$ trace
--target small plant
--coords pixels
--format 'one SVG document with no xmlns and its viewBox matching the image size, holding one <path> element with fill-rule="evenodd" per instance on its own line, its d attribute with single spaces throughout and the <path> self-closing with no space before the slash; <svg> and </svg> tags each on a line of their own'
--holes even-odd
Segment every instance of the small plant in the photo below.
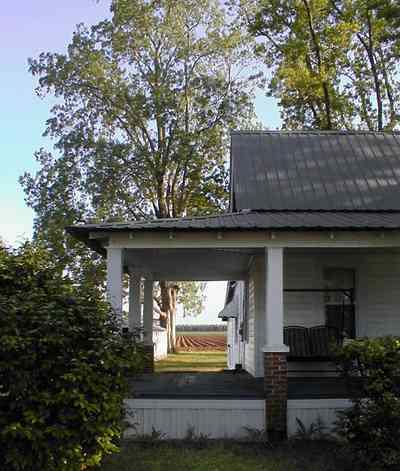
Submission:
<svg viewBox="0 0 400 471">
<path fill-rule="evenodd" d="M 157 444 L 167 438 L 167 435 L 161 431 L 156 429 L 153 426 L 150 434 L 135 435 L 132 439 L 129 440 L 136 442 L 140 442 L 150 444 Z"/>
<path fill-rule="evenodd" d="M 196 434 L 194 426 L 189 425 L 184 438 L 183 439 L 184 443 L 188 445 L 193 446 L 197 448 L 203 448 L 207 446 L 209 442 L 210 438 L 210 436 L 206 434 L 200 433 L 201 434 Z"/>
<path fill-rule="evenodd" d="M 263 429 L 260 429 L 248 427 L 243 427 L 246 433 L 246 436 L 244 440 L 247 441 L 254 443 L 262 444 L 269 447 L 272 445 L 269 441 L 267 431 Z"/>
<path fill-rule="evenodd" d="M 312 423 L 307 427 L 300 419 L 296 417 L 297 429 L 296 433 L 293 438 L 303 440 L 319 440 L 326 439 L 328 435 L 325 431 L 326 431 L 326 427 L 323 422 L 319 414 L 317 417 L 317 421 Z"/>
</svg>

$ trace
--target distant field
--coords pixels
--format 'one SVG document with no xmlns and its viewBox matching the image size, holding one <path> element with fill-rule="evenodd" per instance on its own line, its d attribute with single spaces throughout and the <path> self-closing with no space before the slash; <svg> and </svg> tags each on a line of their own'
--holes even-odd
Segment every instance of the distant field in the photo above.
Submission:
<svg viewBox="0 0 400 471">
<path fill-rule="evenodd" d="M 196 335 L 209 336 L 216 336 L 214 335 L 226 336 L 226 331 L 177 331 L 177 335 L 196 336 Z"/>
<path fill-rule="evenodd" d="M 176 343 L 176 347 L 178 351 L 194 352 L 199 351 L 226 351 L 226 332 L 182 332 L 178 333 Z"/>
</svg>

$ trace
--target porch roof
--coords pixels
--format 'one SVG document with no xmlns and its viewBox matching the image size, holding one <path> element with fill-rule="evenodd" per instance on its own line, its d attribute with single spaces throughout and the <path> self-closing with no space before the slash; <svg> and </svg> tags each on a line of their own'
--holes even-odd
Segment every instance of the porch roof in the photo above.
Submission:
<svg viewBox="0 0 400 471">
<path fill-rule="evenodd" d="M 77 238 L 87 243 L 91 232 L 161 231 L 182 230 L 186 231 L 197 230 L 294 230 L 367 230 L 400 229 L 400 211 L 242 211 L 238 212 L 207 216 L 147 220 L 139 221 L 107 222 L 75 225 L 66 227 L 67 232 Z"/>
</svg>

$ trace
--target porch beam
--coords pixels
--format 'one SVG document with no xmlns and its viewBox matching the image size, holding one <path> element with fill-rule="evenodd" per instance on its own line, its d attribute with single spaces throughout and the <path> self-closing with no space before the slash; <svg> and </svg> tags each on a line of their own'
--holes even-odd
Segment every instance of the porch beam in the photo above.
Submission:
<svg viewBox="0 0 400 471">
<path fill-rule="evenodd" d="M 238 280 L 246 280 L 248 276 L 247 272 L 243 271 L 220 271 L 219 267 L 218 270 L 215 267 L 213 273 L 207 271 L 207 274 L 196 272 L 184 267 L 176 273 L 153 272 L 153 280 L 156 281 L 215 281 Z M 139 269 L 133 273 L 143 273 L 143 270 L 139 268 Z"/>
<path fill-rule="evenodd" d="M 122 315 L 122 298 L 123 294 L 122 287 L 122 275 L 123 271 L 122 256 L 122 248 L 117 248 L 107 247 L 107 281 L 106 285 L 107 289 L 107 298 L 110 303 L 112 307 L 118 314 Z"/>
<path fill-rule="evenodd" d="M 139 273 L 132 273 L 130 270 L 129 275 L 129 316 L 128 320 L 129 326 L 129 331 L 132 332 L 140 329 L 141 325 L 141 278 Z"/>
<path fill-rule="evenodd" d="M 132 248 L 165 248 L 169 249 L 178 248 L 215 248 L 220 249 L 227 248 L 263 248 L 267 247 L 316 248 L 361 248 L 400 247 L 400 230 L 386 230 L 383 238 L 382 231 L 352 230 L 335 231 L 335 236 L 332 240 L 330 231 L 293 231 L 273 231 L 273 238 L 271 232 L 259 230 L 255 231 L 248 231 L 226 230 L 221 239 L 216 238 L 215 231 L 176 231 L 172 240 L 168 238 L 168 233 L 147 231 L 129 232 L 90 233 L 90 238 L 104 237 L 106 233 L 110 238 L 109 243 L 111 247 Z"/>
<path fill-rule="evenodd" d="M 153 346 L 153 302 L 154 304 L 153 295 L 153 280 L 148 278 L 144 282 L 144 299 L 143 320 L 144 340 L 144 344 L 148 346 Z"/>
</svg>

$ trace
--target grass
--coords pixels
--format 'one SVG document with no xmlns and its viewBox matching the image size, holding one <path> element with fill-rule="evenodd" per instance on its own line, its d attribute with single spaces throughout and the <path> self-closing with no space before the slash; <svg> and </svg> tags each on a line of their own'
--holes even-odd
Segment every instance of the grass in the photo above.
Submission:
<svg viewBox="0 0 400 471">
<path fill-rule="evenodd" d="M 182 352 L 173 354 L 169 354 L 167 358 L 159 361 L 155 363 L 155 372 L 213 372 L 220 371 L 226 367 L 226 352 L 212 352 L 206 351 L 208 352 Z"/>
<path fill-rule="evenodd" d="M 236 471 L 356 471 L 355 467 L 350 464 L 349 458 L 337 444 L 330 442 L 310 442 L 290 441 L 278 447 L 271 448 L 261 445 L 216 442 L 201 446 L 188 443 L 141 444 L 130 442 L 124 444 L 121 453 L 106 458 L 101 467 L 101 471 Z"/>
</svg>

